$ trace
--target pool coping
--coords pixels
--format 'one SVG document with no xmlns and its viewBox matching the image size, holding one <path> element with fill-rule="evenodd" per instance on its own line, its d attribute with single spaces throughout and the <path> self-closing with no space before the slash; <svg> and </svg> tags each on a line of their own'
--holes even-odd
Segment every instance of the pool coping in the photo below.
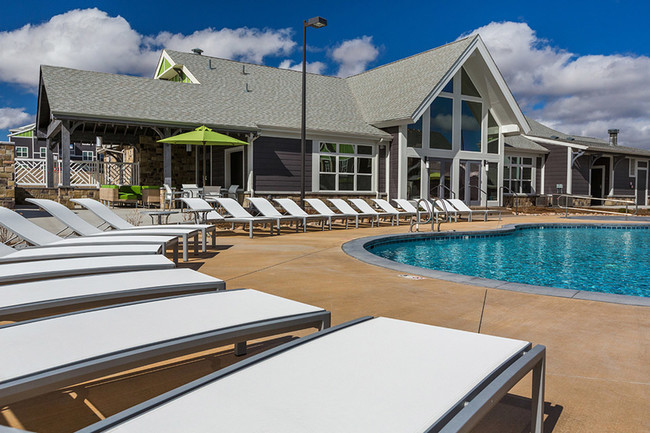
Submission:
<svg viewBox="0 0 650 433">
<path fill-rule="evenodd" d="M 381 240 L 393 241 L 401 239 L 410 240 L 417 238 L 442 237 L 451 236 L 503 235 L 513 232 L 517 229 L 535 227 L 590 227 L 623 229 L 623 228 L 644 226 L 650 228 L 650 224 L 614 224 L 592 223 L 520 223 L 518 224 L 508 224 L 496 229 L 480 230 L 429 232 L 416 232 L 400 234 L 374 236 L 358 238 L 343 244 L 342 249 L 346 254 L 363 262 L 373 265 L 398 271 L 404 273 L 417 275 L 429 278 L 483 287 L 534 294 L 629 305 L 650 307 L 650 298 L 629 295 L 613 294 L 561 288 L 541 286 L 509 282 L 422 268 L 397 262 L 380 257 L 370 252 L 365 248 L 367 244 Z"/>
</svg>

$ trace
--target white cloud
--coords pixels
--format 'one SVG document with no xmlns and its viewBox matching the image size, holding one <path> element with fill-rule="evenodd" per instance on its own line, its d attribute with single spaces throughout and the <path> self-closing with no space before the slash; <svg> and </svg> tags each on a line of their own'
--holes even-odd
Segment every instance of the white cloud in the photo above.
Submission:
<svg viewBox="0 0 650 433">
<path fill-rule="evenodd" d="M 366 70 L 368 64 L 377 58 L 379 51 L 372 42 L 372 37 L 368 36 L 345 41 L 333 50 L 330 55 L 333 60 L 340 64 L 337 75 L 340 77 L 346 77 L 360 73 Z"/>
<path fill-rule="evenodd" d="M 325 63 L 316 61 L 317 62 L 307 62 L 306 68 L 307 72 L 317 74 L 322 74 L 326 70 L 327 66 Z M 290 59 L 284 59 L 278 67 L 282 69 L 288 69 L 298 71 L 302 71 L 302 63 L 300 62 L 293 64 L 293 61 Z"/>
<path fill-rule="evenodd" d="M 471 32 L 480 34 L 525 113 L 547 125 L 569 134 L 593 136 L 607 139 L 607 128 L 617 128 L 621 130 L 619 138 L 621 144 L 650 148 L 650 88 L 647 84 L 647 78 L 650 74 L 650 58 L 645 56 L 623 55 L 577 55 L 552 45 L 546 40 L 538 37 L 535 31 L 525 23 L 505 22 L 493 22 Z"/>
<path fill-rule="evenodd" d="M 12 128 L 25 125 L 30 123 L 34 121 L 34 116 L 29 114 L 24 111 L 24 108 L 12 108 L 6 107 L 4 108 L 0 108 L 0 129 L 5 129 Z"/>
<path fill-rule="evenodd" d="M 199 46 L 208 55 L 260 63 L 267 56 L 289 54 L 295 45 L 289 29 L 274 30 L 270 29 L 261 30 L 245 28 L 216 30 L 209 28 L 187 35 L 162 32 L 156 35 L 140 35 L 122 16 L 112 17 L 105 12 L 94 8 L 73 10 L 52 17 L 49 21 L 35 25 L 29 24 L 12 31 L 0 32 L 0 80 L 33 88 L 38 84 L 38 66 L 43 64 L 114 73 L 125 73 L 137 75 L 152 75 L 161 48 L 167 48 L 186 51 Z"/>
</svg>

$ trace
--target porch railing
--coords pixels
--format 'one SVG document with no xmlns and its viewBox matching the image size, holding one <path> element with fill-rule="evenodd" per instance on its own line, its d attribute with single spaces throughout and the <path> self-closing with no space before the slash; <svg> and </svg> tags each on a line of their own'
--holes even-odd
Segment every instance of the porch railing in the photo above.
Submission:
<svg viewBox="0 0 650 433">
<path fill-rule="evenodd" d="M 97 186 L 104 184 L 140 185 L 139 168 L 139 163 L 106 162 L 102 161 L 70 161 L 70 180 L 71 186 Z M 47 172 L 47 161 L 43 159 L 36 159 L 18 158 L 14 161 L 16 185 L 33 186 L 46 186 Z M 57 159 L 54 163 L 54 185 L 62 185 L 62 161 Z"/>
<path fill-rule="evenodd" d="M 629 215 L 630 205 L 634 205 L 634 211 L 631 215 L 636 215 L 638 211 L 638 204 L 634 201 L 610 198 L 600 198 L 587 196 L 564 194 L 556 195 L 558 207 L 564 208 L 565 213 L 565 217 L 568 217 L 569 210 L 573 210 L 585 212 L 619 215 L 622 213 L 618 212 L 609 211 L 602 209 L 596 209 L 592 207 L 579 207 L 573 205 L 573 199 L 584 200 L 597 201 L 617 203 L 617 204 L 624 205 L 625 209 L 625 214 L 626 220 Z M 562 205 L 561 201 L 562 197 L 564 200 L 564 205 Z"/>
</svg>

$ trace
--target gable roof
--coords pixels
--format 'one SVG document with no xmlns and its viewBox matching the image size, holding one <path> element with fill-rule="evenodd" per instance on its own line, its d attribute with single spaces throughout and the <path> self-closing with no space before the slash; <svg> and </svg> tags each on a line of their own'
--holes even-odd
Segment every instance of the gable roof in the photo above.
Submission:
<svg viewBox="0 0 650 433">
<path fill-rule="evenodd" d="M 512 149 L 516 150 L 529 151 L 546 154 L 550 151 L 539 144 L 521 135 L 517 135 L 515 136 L 508 136 L 504 137 L 504 144 L 507 151 Z"/>
<path fill-rule="evenodd" d="M 414 120 L 412 117 L 424 100 L 439 83 L 445 84 L 453 77 L 448 74 L 477 37 L 469 37 L 464 39 L 378 67 L 346 79 L 356 99 L 367 122 L 371 124 L 379 124 L 386 121 L 400 121 L 406 119 Z"/>
</svg>

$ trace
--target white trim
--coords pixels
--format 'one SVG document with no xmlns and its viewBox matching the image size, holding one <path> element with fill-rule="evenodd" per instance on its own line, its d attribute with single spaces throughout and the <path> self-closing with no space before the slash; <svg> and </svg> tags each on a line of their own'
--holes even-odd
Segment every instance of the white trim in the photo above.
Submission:
<svg viewBox="0 0 650 433">
<path fill-rule="evenodd" d="M 545 193 L 545 182 L 546 162 L 546 158 L 543 154 L 538 157 L 541 159 L 541 164 L 540 171 L 541 169 L 540 184 L 540 195 L 544 195 Z"/>
<path fill-rule="evenodd" d="M 611 155 L 607 158 L 609 158 L 610 177 L 609 178 L 609 192 L 608 196 L 613 196 L 614 194 L 614 178 L 615 174 L 614 165 L 614 155 Z"/>
<path fill-rule="evenodd" d="M 231 170 L 230 168 L 232 163 L 231 158 L 232 153 L 242 152 L 242 173 L 245 177 L 246 172 L 245 167 L 246 160 L 244 152 L 244 146 L 235 146 L 235 147 L 224 149 L 224 187 L 227 188 L 231 186 L 230 177 L 231 179 Z M 239 185 L 240 188 L 244 188 L 245 185 Z M 245 182 L 246 178 L 241 181 Z"/>
<path fill-rule="evenodd" d="M 407 130 L 407 125 L 403 125 L 399 127 L 398 138 L 398 175 L 397 194 L 397 198 L 406 198 L 407 169 L 407 156 L 406 152 L 407 146 L 407 138 L 406 134 Z"/>
<path fill-rule="evenodd" d="M 378 194 L 378 180 L 379 176 L 378 169 L 379 166 L 378 161 L 379 155 L 378 144 L 366 142 L 356 143 L 351 143 L 347 141 L 319 140 L 312 140 L 312 192 L 325 193 L 340 193 L 344 194 L 365 193 L 369 193 Z M 334 156 L 336 161 L 334 171 L 330 172 L 326 172 L 323 174 L 333 174 L 335 177 L 335 190 L 321 190 L 320 185 L 320 156 Z M 320 153 L 321 143 L 344 144 L 371 147 L 371 154 L 358 154 L 358 148 L 355 148 L 355 152 L 351 154 L 338 152 L 338 147 L 336 152 L 332 153 Z M 368 177 L 368 173 L 357 173 L 358 166 L 357 162 L 359 158 L 367 159 L 371 159 L 370 190 L 358 190 L 357 182 L 359 177 Z M 354 173 L 343 173 L 339 172 L 339 157 L 350 157 L 354 159 Z M 339 175 L 352 175 L 354 178 L 354 190 L 341 190 L 339 186 Z"/>
<path fill-rule="evenodd" d="M 628 174 L 629 177 L 633 177 L 636 178 L 636 176 L 637 160 L 634 158 L 627 158 L 629 159 Z"/>
<path fill-rule="evenodd" d="M 572 194 L 572 158 L 573 150 L 570 146 L 567 149 L 567 158 L 566 167 L 567 171 L 566 176 L 566 194 Z"/>
<path fill-rule="evenodd" d="M 539 143 L 556 145 L 581 150 L 587 150 L 588 146 L 578 144 L 574 143 L 569 143 L 562 141 L 551 139 L 541 137 L 531 136 L 524 134 L 522 136 L 526 138 L 539 144 Z"/>
</svg>

